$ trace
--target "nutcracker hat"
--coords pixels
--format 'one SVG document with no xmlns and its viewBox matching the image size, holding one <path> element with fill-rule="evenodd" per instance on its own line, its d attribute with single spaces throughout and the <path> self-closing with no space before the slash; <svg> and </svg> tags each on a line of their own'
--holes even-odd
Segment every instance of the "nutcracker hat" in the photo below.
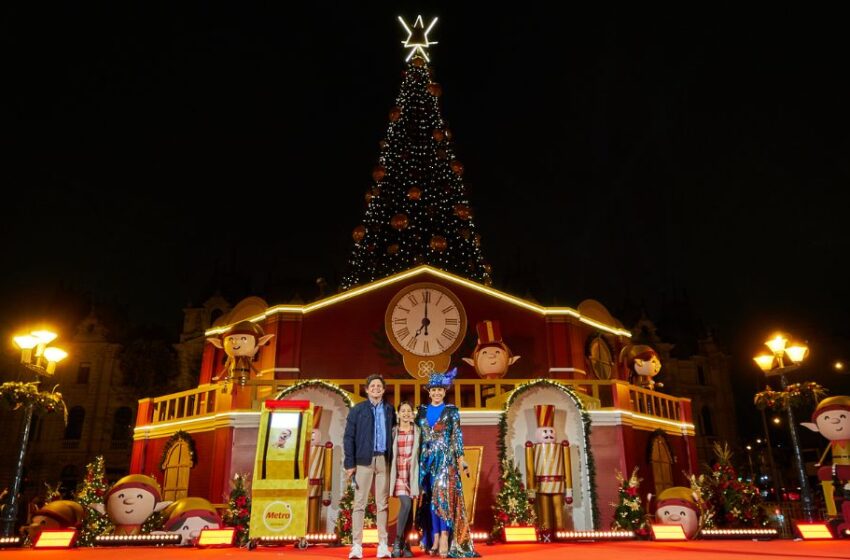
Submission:
<svg viewBox="0 0 850 560">
<path fill-rule="evenodd" d="M 316 404 L 313 408 L 313 425 L 312 429 L 319 429 L 319 425 L 320 425 L 323 407 Z"/>
<path fill-rule="evenodd" d="M 850 411 L 850 396 L 843 396 L 839 395 L 826 398 L 819 402 L 812 414 L 812 422 L 816 422 L 817 417 L 824 412 L 832 410 L 846 410 Z"/>
<path fill-rule="evenodd" d="M 265 334 L 261 326 L 251 321 L 241 321 L 235 325 L 229 330 L 222 334 L 222 338 L 239 334 L 245 334 L 254 336 L 257 340 Z"/>
<path fill-rule="evenodd" d="M 502 348 L 510 355 L 510 350 L 504 342 L 502 337 L 499 320 L 485 320 L 477 323 L 476 327 L 478 338 L 477 344 L 474 352 L 476 353 L 480 350 L 486 347 L 495 346 Z"/>
<path fill-rule="evenodd" d="M 534 405 L 535 412 L 535 416 L 538 428 L 554 428 L 554 412 L 555 408 L 554 405 L 548 404 L 542 405 Z"/>
<path fill-rule="evenodd" d="M 698 506 L 692 492 L 689 488 L 681 487 L 671 487 L 661 492 L 658 498 L 657 508 L 668 506 L 680 506 L 689 508 L 698 514 L 699 510 Z"/>
<path fill-rule="evenodd" d="M 444 373 L 431 373 L 428 383 L 422 386 L 427 390 L 433 388 L 441 387 L 447 390 L 451 385 L 453 380 L 457 374 L 457 368 L 454 368 Z"/>
<path fill-rule="evenodd" d="M 164 528 L 169 531 L 175 531 L 179 529 L 187 519 L 194 517 L 199 517 L 211 523 L 214 523 L 220 526 L 222 522 L 221 518 L 216 511 L 210 502 L 203 498 L 195 497 L 187 497 L 178 499 L 166 508 L 163 513 L 166 520 L 164 524 Z"/>
<path fill-rule="evenodd" d="M 159 484 L 155 479 L 149 476 L 138 474 L 130 474 L 118 480 L 107 493 L 104 500 L 108 500 L 111 495 L 117 491 L 123 490 L 129 488 L 138 488 L 143 489 L 151 493 L 155 498 L 156 502 L 161 501 L 161 493 Z"/>
<path fill-rule="evenodd" d="M 34 512 L 32 516 L 42 516 L 50 518 L 56 521 L 63 527 L 79 527 L 85 515 L 84 509 L 79 503 L 68 500 L 56 500 L 48 503 Z"/>
</svg>

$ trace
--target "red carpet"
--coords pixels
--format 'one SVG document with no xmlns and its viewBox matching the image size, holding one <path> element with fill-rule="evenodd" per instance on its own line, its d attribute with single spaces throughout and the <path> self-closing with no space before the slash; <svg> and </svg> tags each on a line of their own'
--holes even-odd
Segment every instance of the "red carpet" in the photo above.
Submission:
<svg viewBox="0 0 850 560">
<path fill-rule="evenodd" d="M 699 560 L 819 559 L 850 559 L 850 540 L 818 541 L 803 541 L 777 540 L 764 542 L 742 541 L 704 541 L 682 543 L 630 542 L 613 542 L 537 545 L 481 545 L 477 547 L 483 557 L 501 560 L 539 560 L 543 557 L 588 560 Z M 0 549 L 0 560 L 24 558 L 36 558 L 40 560 L 171 560 L 208 560 L 237 558 L 241 560 L 259 560 L 276 558 L 282 556 L 296 560 L 299 556 L 305 560 L 347 560 L 348 547 L 329 548 L 321 545 L 300 551 L 288 546 L 261 548 L 252 551 L 231 548 L 221 549 L 153 548 L 106 548 L 59 550 Z M 375 548 L 366 547 L 364 560 L 374 559 Z M 417 552 L 416 559 L 425 560 L 431 558 Z"/>
</svg>

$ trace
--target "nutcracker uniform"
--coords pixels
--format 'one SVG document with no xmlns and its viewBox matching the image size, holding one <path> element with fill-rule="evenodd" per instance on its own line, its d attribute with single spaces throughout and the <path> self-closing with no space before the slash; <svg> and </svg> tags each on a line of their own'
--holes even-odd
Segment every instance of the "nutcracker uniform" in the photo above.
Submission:
<svg viewBox="0 0 850 560">
<path fill-rule="evenodd" d="M 554 437 L 554 405 L 535 405 L 535 415 L 539 434 L 541 428 L 550 428 L 550 437 L 540 438 L 538 443 L 526 442 L 526 481 L 528 489 L 533 492 L 539 529 L 547 531 L 565 529 L 564 509 L 565 499 L 567 504 L 572 504 L 572 493 L 571 464 L 569 444 L 567 440 L 557 443 Z"/>
</svg>

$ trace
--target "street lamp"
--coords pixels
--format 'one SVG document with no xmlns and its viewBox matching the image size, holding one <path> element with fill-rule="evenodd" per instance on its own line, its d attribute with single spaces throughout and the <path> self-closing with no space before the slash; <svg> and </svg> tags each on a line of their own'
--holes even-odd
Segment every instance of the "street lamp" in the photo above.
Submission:
<svg viewBox="0 0 850 560">
<path fill-rule="evenodd" d="M 783 391 L 788 387 L 785 373 L 798 369 L 808 353 L 808 348 L 804 345 L 799 345 L 788 346 L 788 339 L 780 335 L 776 336 L 765 343 L 772 353 L 756 356 L 754 360 L 766 376 L 779 376 Z M 786 408 L 786 412 L 794 455 L 795 464 L 800 482 L 801 497 L 803 513 L 806 521 L 812 522 L 815 518 L 815 509 L 810 488 L 803 464 L 796 422 L 794 418 L 793 409 L 789 402 Z"/>
<path fill-rule="evenodd" d="M 44 330 L 32 331 L 29 335 L 15 336 L 13 341 L 21 350 L 21 364 L 27 369 L 35 373 L 39 378 L 36 383 L 40 383 L 40 377 L 48 377 L 54 374 L 57 363 L 67 357 L 67 353 L 59 348 L 46 346 L 58 336 L 54 333 Z M 24 419 L 22 428 L 19 435 L 18 452 L 14 478 L 8 496 L 8 500 L 2 516 L 2 535 L 8 537 L 13 536 L 19 507 L 18 498 L 22 480 L 25 455 L 30 431 L 33 412 L 33 402 L 24 405 Z"/>
</svg>

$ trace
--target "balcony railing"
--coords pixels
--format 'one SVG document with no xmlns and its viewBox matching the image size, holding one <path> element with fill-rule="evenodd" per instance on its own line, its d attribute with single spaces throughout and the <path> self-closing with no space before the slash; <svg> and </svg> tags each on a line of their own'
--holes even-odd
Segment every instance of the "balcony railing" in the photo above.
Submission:
<svg viewBox="0 0 850 560">
<path fill-rule="evenodd" d="M 589 397 L 584 400 L 589 409 L 607 409 L 631 411 L 645 416 L 674 421 L 690 421 L 690 409 L 684 410 L 682 405 L 690 400 L 637 387 L 620 380 L 556 380 Z M 222 389 L 223 385 L 204 385 L 195 389 L 153 398 L 149 425 L 208 415 L 226 410 L 218 410 L 216 396 Z M 509 392 L 534 379 L 503 379 L 499 380 L 459 379 L 454 382 L 448 400 L 457 404 L 464 410 L 501 410 Z M 405 399 L 417 407 L 427 395 L 423 388 L 424 380 L 406 379 L 402 380 L 388 379 L 385 399 L 394 405 Z M 254 409 L 259 410 L 261 402 L 275 396 L 282 390 L 304 380 L 251 380 L 243 390 L 250 390 Z M 325 381 L 357 396 L 365 396 L 365 382 L 359 379 L 326 379 Z M 222 406 L 229 406 L 227 400 Z"/>
</svg>

